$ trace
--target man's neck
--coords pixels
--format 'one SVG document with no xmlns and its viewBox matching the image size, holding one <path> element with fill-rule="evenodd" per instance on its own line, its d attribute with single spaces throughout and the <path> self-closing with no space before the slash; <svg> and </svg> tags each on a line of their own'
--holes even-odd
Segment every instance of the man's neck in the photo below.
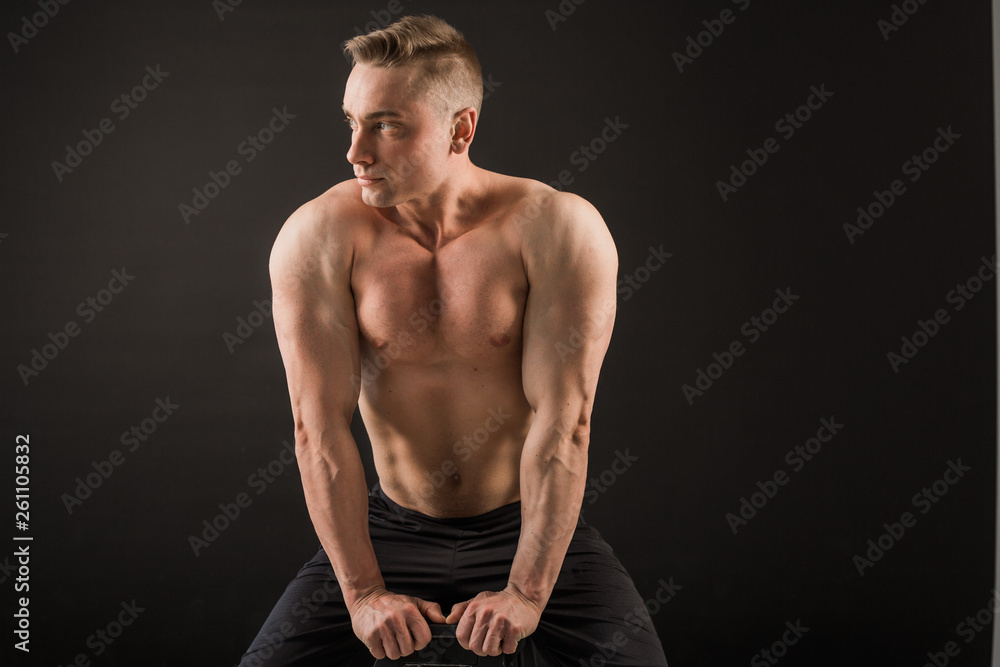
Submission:
<svg viewBox="0 0 1000 667">
<path fill-rule="evenodd" d="M 489 173 L 469 163 L 466 167 L 444 181 L 437 190 L 427 195 L 409 200 L 395 207 L 399 224 L 422 237 L 431 248 L 440 247 L 465 232 L 482 217 L 484 199 L 488 191 Z"/>
</svg>

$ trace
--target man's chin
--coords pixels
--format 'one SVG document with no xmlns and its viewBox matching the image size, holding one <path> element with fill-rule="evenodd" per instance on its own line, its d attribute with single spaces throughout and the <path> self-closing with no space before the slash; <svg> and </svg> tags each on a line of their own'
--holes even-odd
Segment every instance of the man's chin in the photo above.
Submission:
<svg viewBox="0 0 1000 667">
<path fill-rule="evenodd" d="M 384 208 L 394 206 L 396 202 L 391 192 L 378 192 L 368 188 L 362 188 L 361 195 L 363 203 L 373 207 Z"/>
</svg>

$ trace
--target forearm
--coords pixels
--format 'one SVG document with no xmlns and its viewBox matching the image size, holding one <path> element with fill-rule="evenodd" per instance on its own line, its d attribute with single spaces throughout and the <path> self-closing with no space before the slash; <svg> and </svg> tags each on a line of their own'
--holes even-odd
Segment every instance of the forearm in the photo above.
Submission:
<svg viewBox="0 0 1000 667">
<path fill-rule="evenodd" d="M 546 605 L 557 578 L 567 550 L 577 525 L 586 483 L 588 437 L 580 431 L 568 432 L 547 424 L 536 415 L 526 439 L 520 469 L 521 482 L 522 526 L 517 550 L 508 581 L 541 609 Z"/>
<path fill-rule="evenodd" d="M 325 431 L 322 436 L 310 437 L 301 433 L 296 436 L 296 454 L 301 474 L 306 505 L 315 530 L 322 546 L 330 560 L 349 609 L 355 601 L 373 589 L 384 585 L 371 542 L 368 529 L 368 495 L 363 468 L 356 445 L 348 427 L 332 431 Z"/>
</svg>

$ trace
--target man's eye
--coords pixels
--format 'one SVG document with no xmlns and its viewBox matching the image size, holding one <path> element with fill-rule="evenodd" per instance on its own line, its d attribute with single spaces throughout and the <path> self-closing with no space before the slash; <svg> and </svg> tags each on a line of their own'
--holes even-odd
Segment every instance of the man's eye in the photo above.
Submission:
<svg viewBox="0 0 1000 667">
<path fill-rule="evenodd" d="M 393 130 L 394 126 L 393 125 L 386 123 L 377 123 L 375 127 L 381 131 Z M 344 120 L 352 129 L 355 127 L 354 120 L 350 118 L 345 118 Z"/>
</svg>

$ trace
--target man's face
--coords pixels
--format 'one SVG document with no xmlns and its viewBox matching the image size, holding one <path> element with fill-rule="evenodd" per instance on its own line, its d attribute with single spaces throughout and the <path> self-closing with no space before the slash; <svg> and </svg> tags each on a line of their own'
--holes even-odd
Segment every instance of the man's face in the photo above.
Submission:
<svg viewBox="0 0 1000 667">
<path fill-rule="evenodd" d="M 451 144 L 449 123 L 431 102 L 430 95 L 419 90 L 414 83 L 418 73 L 413 66 L 391 69 L 359 65 L 353 68 L 346 85 L 343 107 L 352 132 L 351 146 L 347 156 L 362 187 L 362 200 L 374 208 L 395 206 L 415 198 L 422 198 L 434 192 L 446 178 Z"/>
</svg>

